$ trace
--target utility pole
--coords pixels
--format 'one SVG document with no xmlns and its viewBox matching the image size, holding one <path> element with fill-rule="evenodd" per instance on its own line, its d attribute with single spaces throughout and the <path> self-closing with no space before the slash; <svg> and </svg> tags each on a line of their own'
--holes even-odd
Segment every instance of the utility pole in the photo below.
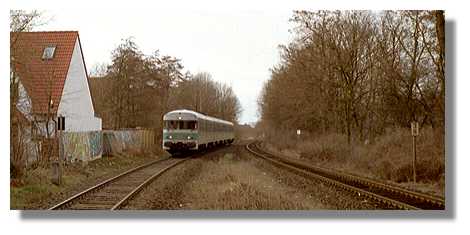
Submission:
<svg viewBox="0 0 470 235">
<path fill-rule="evenodd" d="M 416 183 L 416 171 L 417 159 L 416 142 L 416 138 L 419 134 L 419 126 L 418 122 L 411 122 L 411 132 L 413 140 L 413 159 L 412 163 L 413 169 L 413 181 L 415 185 Z"/>
</svg>

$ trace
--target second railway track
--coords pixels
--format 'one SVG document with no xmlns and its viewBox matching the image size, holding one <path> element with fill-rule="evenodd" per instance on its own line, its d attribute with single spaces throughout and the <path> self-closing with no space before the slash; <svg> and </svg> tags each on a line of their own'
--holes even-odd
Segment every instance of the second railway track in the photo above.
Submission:
<svg viewBox="0 0 470 235">
<path fill-rule="evenodd" d="M 159 160 L 134 168 L 114 177 L 104 181 L 73 196 L 49 209 L 50 210 L 114 210 L 119 209 L 125 205 L 126 203 L 146 186 L 163 173 L 173 167 L 189 159 L 189 157 L 180 159 L 176 158 L 167 158 Z"/>
<path fill-rule="evenodd" d="M 324 182 L 344 189 L 366 197 L 392 208 L 413 210 L 417 209 L 440 210 L 445 210 L 445 202 L 443 198 L 417 192 L 378 181 L 341 172 L 334 171 L 319 167 L 309 165 L 296 161 L 276 156 L 259 148 L 256 141 L 246 146 L 247 150 L 256 155 L 277 165 L 304 175 L 310 177 L 315 178 Z"/>
</svg>

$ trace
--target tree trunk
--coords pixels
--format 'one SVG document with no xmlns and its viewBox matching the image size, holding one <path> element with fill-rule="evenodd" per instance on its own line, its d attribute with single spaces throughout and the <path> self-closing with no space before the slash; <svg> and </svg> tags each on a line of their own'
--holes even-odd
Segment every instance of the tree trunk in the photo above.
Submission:
<svg viewBox="0 0 470 235">
<path fill-rule="evenodd" d="M 440 98 L 439 107 L 442 114 L 442 125 L 444 125 L 445 113 L 445 24 L 444 11 L 439 10 L 435 12 L 436 28 L 436 32 L 438 40 L 438 48 L 439 56 L 438 60 L 437 73 L 440 84 L 441 89 L 439 95 Z"/>
</svg>

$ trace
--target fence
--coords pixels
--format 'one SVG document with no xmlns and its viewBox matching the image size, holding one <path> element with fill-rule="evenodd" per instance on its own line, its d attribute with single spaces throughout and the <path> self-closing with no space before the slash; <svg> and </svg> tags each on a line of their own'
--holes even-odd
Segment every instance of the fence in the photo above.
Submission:
<svg viewBox="0 0 470 235">
<path fill-rule="evenodd" d="M 93 131 L 89 132 L 63 132 L 60 137 L 60 141 L 62 146 L 61 151 L 62 159 L 64 159 L 68 162 L 83 161 L 90 161 L 99 158 L 101 158 L 102 154 L 103 138 L 101 131 Z"/>
<path fill-rule="evenodd" d="M 84 161 L 91 161 L 100 158 L 104 155 L 110 155 L 117 154 L 128 151 L 133 151 L 142 152 L 151 150 L 154 146 L 155 131 L 144 129 L 132 129 L 130 130 L 109 130 L 85 132 L 64 132 L 61 136 L 62 149 L 61 154 L 67 162 Z"/>
<path fill-rule="evenodd" d="M 154 146 L 155 142 L 155 133 L 153 130 L 143 129 L 131 130 L 107 130 L 103 131 L 103 154 L 108 155 L 118 154 L 127 151 L 133 151 L 142 152 L 151 150 Z"/>
</svg>

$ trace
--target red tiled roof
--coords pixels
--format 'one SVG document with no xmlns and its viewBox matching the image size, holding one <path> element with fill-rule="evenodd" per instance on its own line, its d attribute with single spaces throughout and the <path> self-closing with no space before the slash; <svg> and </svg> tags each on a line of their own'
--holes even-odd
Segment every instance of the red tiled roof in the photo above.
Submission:
<svg viewBox="0 0 470 235">
<path fill-rule="evenodd" d="M 44 114 L 48 112 L 48 103 L 51 98 L 53 102 L 51 113 L 57 113 L 58 106 L 61 98 L 63 89 L 71 60 L 75 44 L 79 37 L 77 31 L 55 31 L 53 32 L 30 32 L 10 33 L 11 50 L 20 80 L 26 89 L 32 101 L 32 112 L 38 114 Z M 53 58 L 49 60 L 42 60 L 44 48 L 52 45 L 56 47 Z"/>
</svg>

